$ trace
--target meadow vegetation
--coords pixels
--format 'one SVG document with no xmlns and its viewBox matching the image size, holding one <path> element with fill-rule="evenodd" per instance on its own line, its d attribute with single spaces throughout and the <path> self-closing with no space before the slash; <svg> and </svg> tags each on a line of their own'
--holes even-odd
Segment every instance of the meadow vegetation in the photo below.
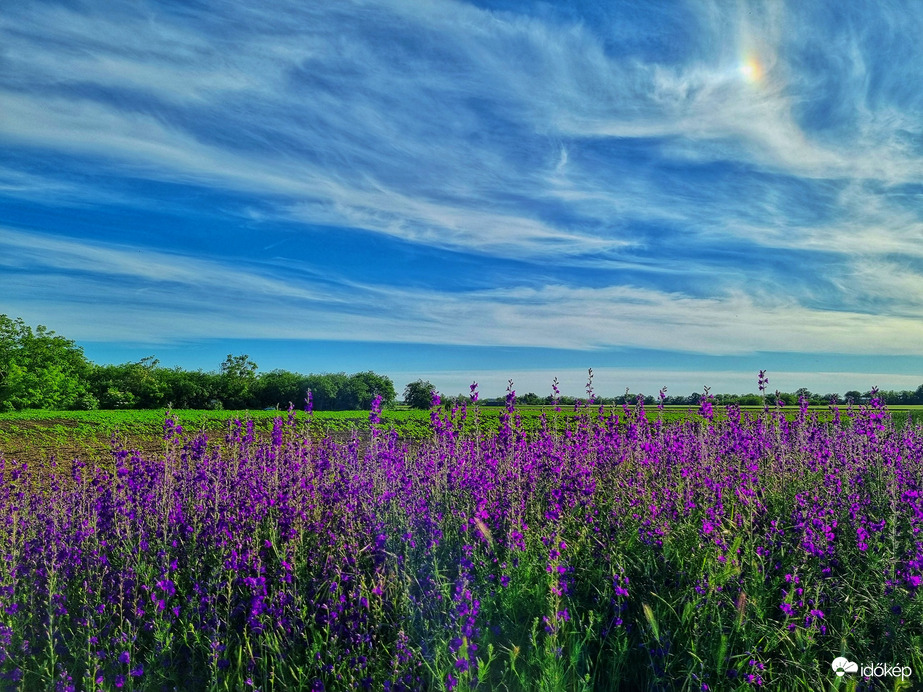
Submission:
<svg viewBox="0 0 923 692">
<path fill-rule="evenodd" d="M 909 666 L 912 686 L 923 672 L 923 426 L 896 422 L 875 392 L 863 406 L 831 407 L 823 421 L 809 407 L 719 408 L 706 396 L 695 411 L 671 418 L 663 408 L 647 410 L 643 399 L 617 407 L 599 405 L 588 386 L 588 398 L 568 411 L 555 406 L 531 416 L 517 409 L 513 389 L 493 419 L 471 398 L 446 410 L 436 394 L 422 434 L 401 437 L 376 398 L 365 425 L 337 435 L 318 430 L 313 412 L 227 421 L 219 433 L 169 414 L 159 420 L 158 450 L 137 451 L 115 437 L 107 460 L 91 463 L 63 458 L 31 463 L 0 456 L 0 685 L 7 689 L 400 690 L 667 690 L 897 688 L 902 680 L 833 674 L 832 659 Z"/>
</svg>

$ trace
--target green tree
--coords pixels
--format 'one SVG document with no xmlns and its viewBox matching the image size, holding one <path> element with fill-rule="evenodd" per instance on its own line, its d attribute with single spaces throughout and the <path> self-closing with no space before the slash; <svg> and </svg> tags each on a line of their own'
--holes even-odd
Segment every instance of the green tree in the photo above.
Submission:
<svg viewBox="0 0 923 692">
<path fill-rule="evenodd" d="M 782 392 L 777 392 L 775 396 L 771 399 L 775 404 L 779 401 L 783 402 L 787 406 L 792 406 L 797 405 L 798 401 L 797 397 L 794 393 Z"/>
<path fill-rule="evenodd" d="M 306 379 L 307 389 L 312 390 L 313 404 L 315 410 L 336 410 L 344 403 L 347 398 L 345 391 L 348 385 L 348 376 L 344 373 L 328 373 L 324 374 L 311 374 Z"/>
<path fill-rule="evenodd" d="M 168 391 L 163 373 L 165 369 L 158 366 L 160 361 L 153 356 L 149 356 L 133 364 L 129 370 L 133 390 L 138 398 L 138 405 L 142 408 L 160 408 L 171 402 L 167 401 Z"/>
<path fill-rule="evenodd" d="M 360 399 L 371 400 L 364 382 L 358 380 L 354 380 L 351 376 L 346 376 L 345 373 L 338 373 L 338 385 L 334 408 L 337 410 L 356 410 L 360 409 Z"/>
<path fill-rule="evenodd" d="M 923 404 L 923 383 L 911 394 L 910 402 L 913 404 Z"/>
<path fill-rule="evenodd" d="M 225 408 L 230 409 L 242 409 L 250 407 L 255 403 L 254 392 L 257 379 L 256 373 L 258 366 L 245 354 L 236 356 L 229 354 L 221 366 L 220 382 L 221 382 L 220 398 Z"/>
<path fill-rule="evenodd" d="M 542 401 L 538 395 L 532 392 L 530 392 L 518 397 L 517 403 L 530 406 L 534 405 L 538 405 L 542 403 Z"/>
<path fill-rule="evenodd" d="M 89 394 L 88 377 L 92 366 L 85 356 L 81 347 L 41 325 L 32 330 L 21 318 L 13 319 L 4 314 L 0 318 L 0 408 L 7 410 L 19 410 L 28 408 L 69 409 L 95 407 L 95 399 Z"/>
<path fill-rule="evenodd" d="M 371 371 L 365 371 L 351 375 L 349 380 L 357 398 L 357 409 L 366 410 L 370 409 L 372 401 L 376 395 L 381 395 L 383 407 L 392 405 L 396 397 L 396 392 L 392 381 L 389 377 L 377 374 Z"/>
<path fill-rule="evenodd" d="M 204 409 L 209 408 L 209 401 L 220 401 L 221 391 L 221 375 L 213 372 L 195 371 L 186 371 L 179 367 L 168 369 L 161 369 L 158 374 L 163 387 L 164 406 L 180 409 Z"/>
<path fill-rule="evenodd" d="M 173 403 L 171 388 L 171 371 L 160 367 L 157 358 L 150 356 L 137 361 L 116 365 L 94 366 L 89 377 L 91 389 L 103 408 L 160 408 Z"/>
<path fill-rule="evenodd" d="M 286 408 L 290 402 L 298 409 L 301 405 L 308 389 L 307 376 L 283 370 L 278 369 L 261 375 L 255 389 L 255 394 L 260 407 L 273 407 Z"/>
<path fill-rule="evenodd" d="M 432 394 L 435 388 L 429 381 L 419 379 L 410 383 L 405 386 L 403 397 L 406 404 L 415 409 L 428 409 L 432 404 Z"/>
</svg>

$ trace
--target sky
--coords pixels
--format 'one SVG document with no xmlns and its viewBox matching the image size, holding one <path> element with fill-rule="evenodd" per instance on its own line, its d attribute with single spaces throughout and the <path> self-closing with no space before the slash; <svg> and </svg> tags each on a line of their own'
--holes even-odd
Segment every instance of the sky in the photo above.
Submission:
<svg viewBox="0 0 923 692">
<path fill-rule="evenodd" d="M 374 370 L 402 385 L 421 377 L 452 395 L 477 380 L 482 396 L 500 395 L 511 378 L 517 391 L 547 395 L 556 376 L 565 394 L 580 395 L 592 367 L 597 394 L 675 392 L 756 392 L 758 370 L 767 369 L 771 389 L 842 393 L 851 389 L 914 389 L 923 382 L 923 63 L 923 4 L 916 2 L 483 2 L 380 0 L 372 2 L 19 0 L 0 12 L 0 312 L 73 338 L 97 363 L 122 363 L 156 355 L 164 365 L 215 371 L 228 353 L 248 353 L 264 372 L 277 368 L 307 373 Z"/>
</svg>

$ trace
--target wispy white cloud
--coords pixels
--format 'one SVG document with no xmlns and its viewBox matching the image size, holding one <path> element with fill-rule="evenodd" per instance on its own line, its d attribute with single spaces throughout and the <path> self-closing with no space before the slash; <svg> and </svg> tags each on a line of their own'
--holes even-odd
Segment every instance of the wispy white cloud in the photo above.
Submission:
<svg viewBox="0 0 923 692">
<path fill-rule="evenodd" d="M 815 45 L 817 25 L 803 24 L 803 17 L 782 3 L 748 4 L 735 7 L 704 2 L 701 43 L 717 47 L 701 58 L 676 65 L 634 62 L 613 64 L 600 52 L 573 51 L 570 56 L 600 80 L 591 85 L 559 75 L 557 84 L 569 97 L 548 99 L 547 108 L 555 111 L 562 130 L 574 135 L 640 138 L 678 138 L 668 145 L 672 154 L 703 160 L 735 159 L 811 178 L 869 178 L 893 183 L 919 179 L 921 167 L 920 149 L 909 144 L 922 132 L 916 113 L 871 106 L 866 61 L 857 44 L 862 38 L 854 33 L 832 48 L 842 57 L 838 71 L 820 77 L 797 63 L 796 52 Z M 805 105 L 818 98 L 818 90 L 834 88 L 833 80 L 846 84 L 841 93 L 854 113 L 849 131 L 839 130 L 837 139 L 829 138 L 824 130 L 800 117 Z"/>
<path fill-rule="evenodd" d="M 293 288 L 284 282 L 270 279 L 256 279 L 232 268 L 222 268 L 218 262 L 198 259 L 146 249 L 142 251 L 128 246 L 117 247 L 95 243 L 43 236 L 0 227 L 0 245 L 5 246 L 6 252 L 0 256 L 0 263 L 13 268 L 41 267 L 66 272 L 82 272 L 117 278 L 130 278 L 138 281 L 221 286 L 233 282 L 248 290 L 282 292 L 293 292 Z M 296 293 L 295 296 L 309 298 L 314 296 Z"/>
<path fill-rule="evenodd" d="M 551 245 L 549 252 L 592 250 L 603 242 L 576 230 L 551 228 L 525 210 L 489 200 L 492 185 L 509 185 L 518 171 L 508 171 L 502 152 L 486 147 L 459 146 L 483 124 L 467 109 L 456 104 L 468 94 L 436 73 L 397 71 L 358 36 L 341 51 L 331 51 L 332 34 L 317 35 L 280 20 L 286 13 L 262 16 L 264 31 L 243 37 L 233 54 L 217 57 L 201 35 L 143 15 L 121 15 L 116 23 L 58 8 L 44 11 L 32 42 L 20 40 L 9 58 L 15 68 L 24 67 L 43 88 L 7 90 L 0 135 L 11 143 L 101 157 L 130 175 L 286 196 L 290 209 L 312 211 L 307 220 L 316 223 L 357 224 L 425 244 L 535 254 L 545 242 Z M 58 42 L 45 47 L 41 60 L 30 59 L 40 38 L 57 31 Z M 169 38 L 165 46 L 153 40 L 163 32 Z M 349 24 L 349 18 L 333 14 L 329 19 Z M 325 85 L 331 71 L 342 79 Z M 450 30 L 448 17 L 440 30 Z"/>
<path fill-rule="evenodd" d="M 533 343 L 574 348 L 627 344 L 733 354 L 758 349 L 919 353 L 923 276 L 920 260 L 923 235 L 919 190 L 896 194 L 923 176 L 923 101 L 917 91 L 887 74 L 887 41 L 898 43 L 923 14 L 898 19 L 890 5 L 866 9 L 869 21 L 846 12 L 839 26 L 798 4 L 690 2 L 683 9 L 695 24 L 672 51 L 641 50 L 648 44 L 670 47 L 658 21 L 577 22 L 529 7 L 501 13 L 450 0 L 302 4 L 285 1 L 270 5 L 220 5 L 169 9 L 156 3 L 61 5 L 29 2 L 0 16 L 0 142 L 9 153 L 0 172 L 0 195 L 30 203 L 151 205 L 144 181 L 163 181 L 247 198 L 239 204 L 266 222 L 285 220 L 344 234 L 354 227 L 428 248 L 523 260 L 534 276 L 510 276 L 493 291 L 444 292 L 435 277 L 428 290 L 337 279 L 336 289 L 315 280 L 284 281 L 254 262 L 229 263 L 150 250 L 126 228 L 122 247 L 0 229 L 0 242 L 11 251 L 0 266 L 35 268 L 35 275 L 11 274 L 9 300 L 22 307 L 63 304 L 34 283 L 51 272 L 76 296 L 104 296 L 105 276 L 143 290 L 148 322 L 132 316 L 132 297 L 113 307 L 137 339 L 166 334 L 158 319 L 186 337 L 208 330 L 237 335 L 266 333 L 269 317 L 297 323 L 273 329 L 302 339 L 324 331 L 347 338 L 483 344 Z M 545 266 L 625 272 L 589 281 L 546 278 Z M 53 158 L 55 174 L 16 164 L 16 151 Z M 905 63 L 890 69 L 918 76 L 921 62 L 917 45 L 902 49 Z M 141 182 L 116 193 L 95 181 L 97 172 Z M 86 315 L 103 309 L 83 299 Z"/>
<path fill-rule="evenodd" d="M 709 354 L 742 354 L 763 351 L 797 350 L 824 353 L 923 354 L 923 312 L 918 305 L 905 306 L 900 315 L 883 316 L 860 312 L 809 309 L 785 298 L 734 293 L 705 298 L 627 286 L 592 288 L 557 285 L 449 292 L 344 281 L 332 283 L 305 276 L 296 281 L 274 278 L 258 265 L 226 265 L 216 259 L 196 259 L 155 252 L 138 253 L 130 248 L 31 235 L 7 229 L 0 232 L 1 264 L 15 270 L 5 282 L 5 302 L 32 315 L 38 304 L 53 299 L 63 323 L 58 330 L 85 339 L 99 338 L 106 322 L 111 332 L 131 341 L 159 341 L 165 338 L 203 338 L 217 334 L 238 338 L 311 338 L 477 345 L 524 345 L 575 349 L 620 346 L 657 349 L 667 344 L 677 350 Z"/>
</svg>

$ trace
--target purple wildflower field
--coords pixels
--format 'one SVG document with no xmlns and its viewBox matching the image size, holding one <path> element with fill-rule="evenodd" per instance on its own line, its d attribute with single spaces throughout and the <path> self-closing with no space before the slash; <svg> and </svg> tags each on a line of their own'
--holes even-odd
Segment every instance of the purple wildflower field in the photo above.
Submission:
<svg viewBox="0 0 923 692">
<path fill-rule="evenodd" d="M 864 406 L 833 409 L 831 422 L 820 422 L 804 403 L 794 415 L 769 405 L 758 415 L 714 407 L 707 398 L 683 420 L 669 423 L 642 405 L 603 408 L 593 402 L 592 386 L 572 417 L 550 407 L 537 432 L 523 432 L 511 386 L 497 432 L 479 426 L 476 386 L 469 403 L 445 412 L 434 399 L 428 439 L 409 443 L 380 424 L 377 406 L 370 412 L 371 432 L 344 440 L 318 438 L 292 415 L 276 419 L 271 435 L 260 438 L 249 421 L 235 421 L 223 440 L 209 439 L 167 414 L 162 454 L 143 454 L 114 444 L 111 464 L 55 463 L 39 468 L 0 456 L 0 690 L 675 690 L 871 688 L 896 681 L 835 676 L 830 663 L 837 657 L 913 667 L 912 685 L 923 673 L 923 426 L 895 424 L 877 397 Z"/>
</svg>

